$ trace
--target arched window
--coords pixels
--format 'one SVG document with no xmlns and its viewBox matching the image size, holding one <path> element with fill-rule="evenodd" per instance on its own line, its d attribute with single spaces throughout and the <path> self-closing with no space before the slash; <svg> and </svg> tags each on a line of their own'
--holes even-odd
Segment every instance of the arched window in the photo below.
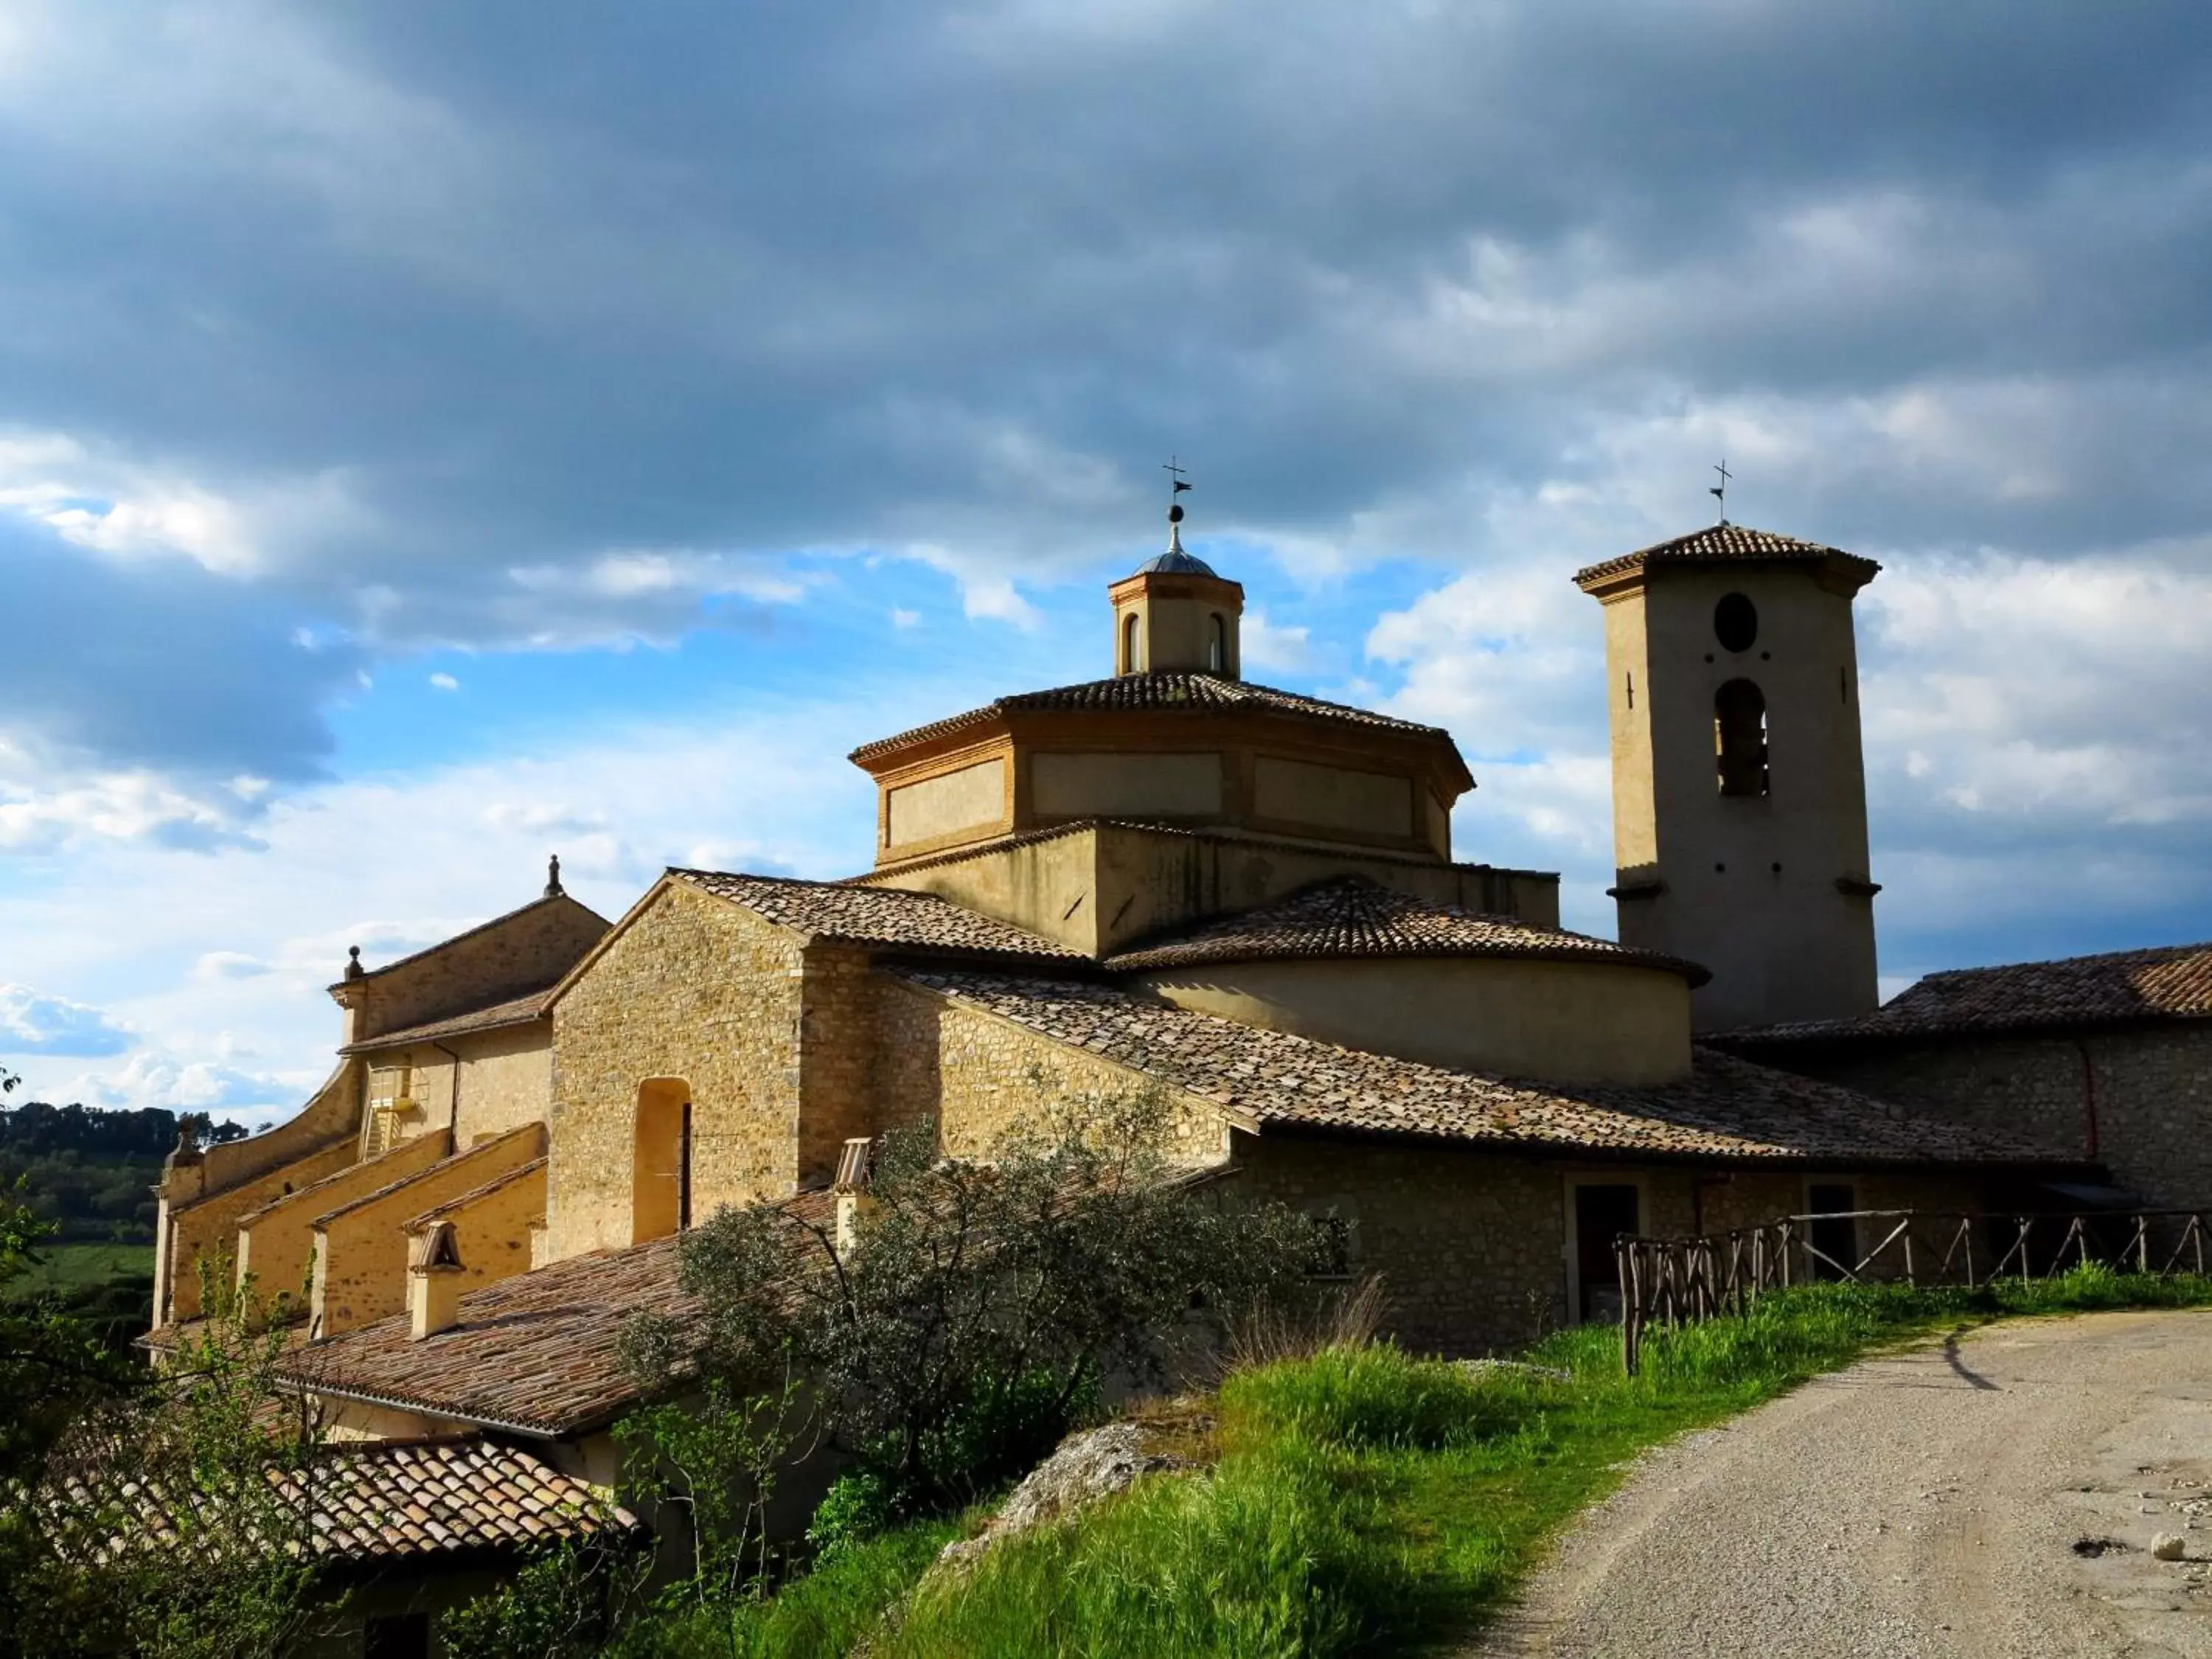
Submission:
<svg viewBox="0 0 2212 1659">
<path fill-rule="evenodd" d="M 1225 620 L 1219 613 L 1212 613 L 1209 617 L 1208 667 L 1215 673 L 1225 673 L 1228 667 L 1228 635 Z"/>
<path fill-rule="evenodd" d="M 1133 674 L 1143 672 L 1141 658 L 1141 639 L 1139 614 L 1132 611 L 1126 617 L 1124 623 L 1124 672 Z"/>
<path fill-rule="evenodd" d="M 1764 797 L 1769 793 L 1768 744 L 1765 702 L 1759 687 L 1750 680 L 1739 678 L 1725 683 L 1715 696 L 1715 726 L 1718 790 L 1723 796 Z"/>
<path fill-rule="evenodd" d="M 692 1108 L 687 1085 L 678 1079 L 655 1079 L 640 1085 L 635 1113 L 633 1172 L 633 1243 L 641 1243 L 689 1228 L 691 1218 Z"/>
</svg>

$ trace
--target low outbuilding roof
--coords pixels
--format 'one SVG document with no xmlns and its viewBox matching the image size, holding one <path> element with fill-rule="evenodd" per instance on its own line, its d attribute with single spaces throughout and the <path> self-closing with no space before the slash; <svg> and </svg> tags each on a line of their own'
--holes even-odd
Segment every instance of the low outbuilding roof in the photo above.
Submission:
<svg viewBox="0 0 2212 1659">
<path fill-rule="evenodd" d="M 528 1452 L 470 1436 L 331 1445 L 300 1468 L 271 1467 L 264 1475 L 273 1493 L 286 1503 L 304 1504 L 314 1553 L 326 1561 L 378 1563 L 534 1548 L 562 1540 L 643 1533 L 635 1516 Z M 99 1489 L 80 1478 L 64 1484 L 54 1501 L 66 1515 L 82 1516 L 103 1530 L 127 1526 L 134 1547 L 191 1546 L 199 1535 L 179 1526 L 173 1499 L 158 1482 L 132 1477 Z M 103 1555 L 124 1541 L 119 1536 L 94 1548 Z"/>
<path fill-rule="evenodd" d="M 408 1044 L 433 1042 L 453 1036 L 529 1024 L 545 1017 L 554 989 L 550 984 L 538 990 L 421 1024 L 387 1032 L 340 1048 L 339 1054 L 359 1054 Z"/>
<path fill-rule="evenodd" d="M 1861 1094 L 1700 1048 L 1691 1075 L 1680 1083 L 1646 1088 L 1571 1085 L 1502 1078 L 1362 1051 L 1194 1012 L 1109 986 L 915 968 L 896 969 L 899 976 L 961 1004 L 1117 1063 L 1211 1103 L 1251 1128 L 1413 1139 L 1533 1153 L 1560 1152 L 1819 1167 L 1930 1164 L 2040 1167 L 2066 1162 L 2051 1152 L 1901 1111 Z"/>
<path fill-rule="evenodd" d="M 2135 950 L 2051 961 L 1946 971 L 1926 975 L 1884 1006 L 1856 1019 L 1791 1023 L 1725 1033 L 1719 1040 L 1728 1043 L 1765 1044 L 1874 1040 L 2212 1018 L 2212 943 Z"/>
<path fill-rule="evenodd" d="M 1705 969 L 1684 960 L 1632 949 L 1601 939 L 1532 924 L 1514 917 L 1484 915 L 1393 890 L 1362 875 L 1346 875 L 1316 882 L 1255 909 L 1167 936 L 1109 958 L 1105 965 L 1116 971 L 1152 971 L 1217 963 L 1290 959 L 1488 957 L 1652 968 L 1679 974 L 1698 986 L 1711 978 Z"/>
</svg>

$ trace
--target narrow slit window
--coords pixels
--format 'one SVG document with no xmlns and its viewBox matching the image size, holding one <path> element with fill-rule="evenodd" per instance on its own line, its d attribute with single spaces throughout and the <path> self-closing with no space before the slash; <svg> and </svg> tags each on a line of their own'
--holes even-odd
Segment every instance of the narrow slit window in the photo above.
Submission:
<svg viewBox="0 0 2212 1659">
<path fill-rule="evenodd" d="M 1208 665 L 1211 671 L 1217 673 L 1225 672 L 1227 666 L 1227 631 L 1224 618 L 1218 613 L 1210 615 L 1209 628 Z"/>
<path fill-rule="evenodd" d="M 1630 709 L 1633 709 L 1635 703 L 1635 696 L 1632 672 L 1625 675 L 1625 684 L 1626 705 Z"/>
<path fill-rule="evenodd" d="M 1124 672 L 1133 674 L 1142 672 L 1139 617 L 1133 611 L 1126 619 L 1124 624 Z"/>
<path fill-rule="evenodd" d="M 1760 689 L 1748 679 L 1735 679 L 1723 684 L 1715 696 L 1715 726 L 1718 790 L 1722 795 L 1743 798 L 1765 797 L 1770 791 L 1766 704 Z"/>
</svg>

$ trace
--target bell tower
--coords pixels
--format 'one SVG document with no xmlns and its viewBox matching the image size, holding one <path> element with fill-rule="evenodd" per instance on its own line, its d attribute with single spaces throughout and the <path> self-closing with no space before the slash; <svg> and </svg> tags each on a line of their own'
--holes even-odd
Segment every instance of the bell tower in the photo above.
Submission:
<svg viewBox="0 0 2212 1659">
<path fill-rule="evenodd" d="M 1206 672 L 1232 679 L 1241 678 L 1240 629 L 1243 591 L 1239 583 L 1219 577 L 1206 563 L 1185 551 L 1179 542 L 1183 507 L 1173 502 L 1168 509 L 1170 536 L 1167 549 L 1108 589 L 1115 619 L 1115 676 L 1180 671 Z"/>
<path fill-rule="evenodd" d="M 1576 583 L 1604 605 L 1616 843 L 1618 930 L 1621 943 L 1686 958 L 1711 969 L 1712 981 L 1692 994 L 1693 1026 L 1700 1031 L 1863 1014 L 1877 1006 L 1875 951 L 1852 600 L 1881 567 L 1843 550 L 1723 523 L 1579 571 Z"/>
</svg>

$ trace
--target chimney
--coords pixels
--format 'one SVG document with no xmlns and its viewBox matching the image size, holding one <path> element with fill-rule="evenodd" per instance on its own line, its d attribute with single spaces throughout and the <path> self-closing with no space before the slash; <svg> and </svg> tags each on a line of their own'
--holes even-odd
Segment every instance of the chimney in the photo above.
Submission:
<svg viewBox="0 0 2212 1659">
<path fill-rule="evenodd" d="M 459 1306 L 463 1287 L 464 1274 L 452 1222 L 440 1222 L 410 1237 L 408 1297 L 411 1340 L 420 1340 L 453 1327 L 459 1322 Z"/>
<path fill-rule="evenodd" d="M 842 1152 L 834 1189 L 836 1198 L 836 1249 L 841 1255 L 848 1255 L 857 1247 L 860 1221 L 874 1206 L 876 1201 L 866 1193 L 870 1175 L 872 1139 L 866 1136 L 846 1139 Z"/>
</svg>

